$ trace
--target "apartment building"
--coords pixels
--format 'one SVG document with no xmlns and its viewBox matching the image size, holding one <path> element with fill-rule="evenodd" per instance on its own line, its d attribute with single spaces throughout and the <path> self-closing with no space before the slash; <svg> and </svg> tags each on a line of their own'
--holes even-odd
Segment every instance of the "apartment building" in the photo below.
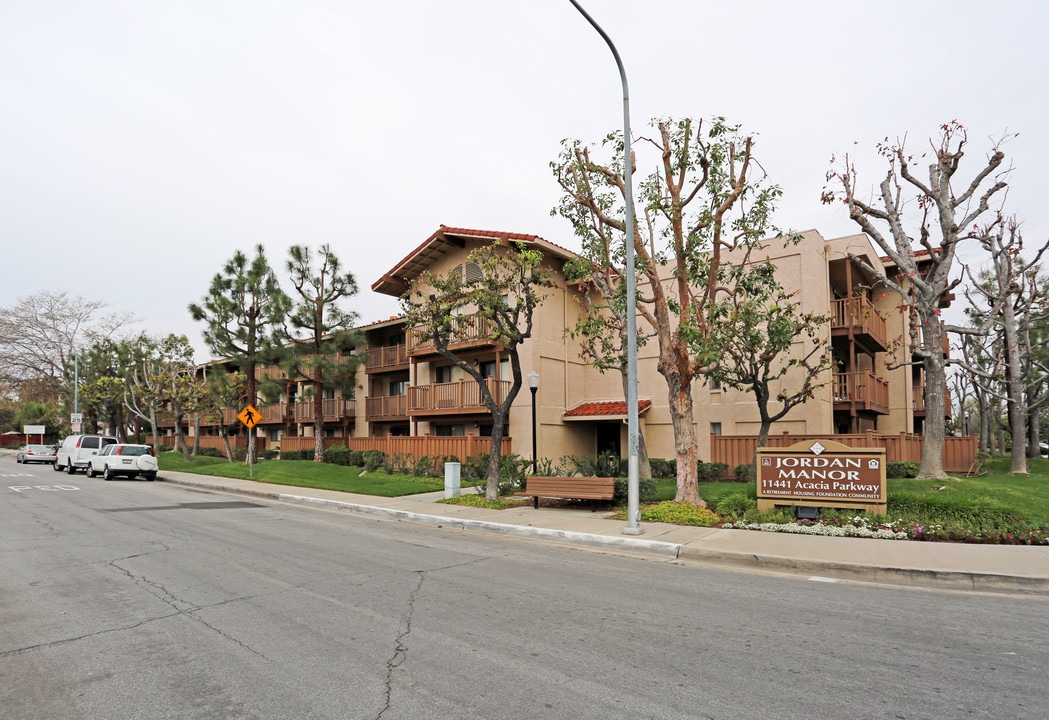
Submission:
<svg viewBox="0 0 1049 720">
<path fill-rule="evenodd" d="M 900 363 L 910 350 L 900 298 L 859 262 L 892 274 L 895 269 L 879 257 L 864 234 L 829 240 L 810 229 L 789 242 L 781 238 L 766 240 L 764 252 L 777 267 L 777 278 L 805 311 L 827 315 L 826 346 L 834 361 L 815 396 L 773 426 L 772 433 L 835 435 L 873 431 L 885 434 L 920 432 L 923 415 L 921 371 Z M 536 372 L 539 384 L 534 395 L 538 456 L 552 458 L 626 448 L 626 410 L 620 373 L 600 373 L 583 360 L 578 343 L 567 336 L 582 311 L 576 285 L 565 282 L 561 269 L 575 254 L 538 236 L 442 226 L 370 286 L 373 291 L 400 298 L 423 273 L 462 273 L 465 279 L 480 271 L 466 259 L 475 248 L 519 242 L 541 251 L 555 282 L 536 312 L 533 335 L 520 350 L 523 376 Z M 490 435 L 491 420 L 474 379 L 441 356 L 400 318 L 394 317 L 359 327 L 367 343 L 355 351 L 361 361 L 351 397 L 326 389 L 324 433 L 328 438 L 453 437 Z M 760 423 L 752 394 L 707 385 L 702 379 L 692 386 L 699 458 L 709 458 L 711 435 L 756 435 Z M 289 447 L 313 435 L 312 404 L 299 401 L 307 384 L 303 378 L 282 378 L 285 389 L 279 396 L 260 401 L 261 422 L 254 428 L 262 445 Z M 654 345 L 641 347 L 638 361 L 640 425 L 650 457 L 673 457 L 673 438 L 666 384 L 657 371 Z M 503 398 L 511 382 L 507 349 L 488 340 L 480 327 L 453 349 L 481 372 L 495 398 Z M 514 401 L 506 431 L 514 452 L 529 457 L 532 445 L 532 396 L 527 383 Z M 201 434 L 215 436 L 217 428 L 204 422 Z M 261 368 L 260 376 L 280 375 L 279 368 Z M 469 329 L 468 315 L 459 321 Z"/>
</svg>

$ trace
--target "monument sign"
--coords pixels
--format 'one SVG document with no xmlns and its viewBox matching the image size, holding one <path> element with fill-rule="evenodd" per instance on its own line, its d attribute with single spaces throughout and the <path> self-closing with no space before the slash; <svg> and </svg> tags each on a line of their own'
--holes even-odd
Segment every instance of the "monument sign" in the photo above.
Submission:
<svg viewBox="0 0 1049 720">
<path fill-rule="evenodd" d="M 757 495 L 759 511 L 769 510 L 778 505 L 811 506 L 829 508 L 855 508 L 879 514 L 886 513 L 885 448 L 853 448 L 831 440 L 811 440 L 797 443 L 787 448 L 762 448 L 757 451 Z"/>
</svg>

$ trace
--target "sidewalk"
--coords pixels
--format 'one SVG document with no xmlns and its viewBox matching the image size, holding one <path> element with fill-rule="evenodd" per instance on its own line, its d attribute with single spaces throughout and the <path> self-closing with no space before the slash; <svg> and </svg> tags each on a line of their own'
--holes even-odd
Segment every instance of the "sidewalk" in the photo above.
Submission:
<svg viewBox="0 0 1049 720">
<path fill-rule="evenodd" d="M 503 511 L 436 503 L 444 492 L 389 498 L 353 494 L 166 471 L 158 480 L 202 489 L 261 497 L 439 527 L 490 533 L 531 540 L 553 542 L 663 559 L 747 567 L 826 581 L 845 580 L 925 586 L 961 590 L 1049 594 L 1049 547 L 965 544 L 827 537 L 713 528 L 697 528 L 658 523 L 642 523 L 642 536 L 623 535 L 624 522 L 587 509 L 537 509 L 527 506 Z"/>
</svg>

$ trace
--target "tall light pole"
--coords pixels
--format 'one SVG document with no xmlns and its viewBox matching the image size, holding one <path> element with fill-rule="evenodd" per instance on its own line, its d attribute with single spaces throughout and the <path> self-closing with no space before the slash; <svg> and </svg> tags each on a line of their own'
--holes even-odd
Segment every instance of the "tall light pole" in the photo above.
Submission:
<svg viewBox="0 0 1049 720">
<path fill-rule="evenodd" d="M 528 374 L 527 378 L 531 395 L 531 415 L 532 437 L 532 464 L 533 476 L 537 474 L 537 428 L 536 405 L 536 396 L 540 381 L 540 376 L 538 372 L 534 370 Z"/>
<path fill-rule="evenodd" d="M 634 241 L 634 213 L 632 193 L 632 164 L 628 85 L 624 67 L 618 51 L 610 38 L 576 0 L 569 0 L 607 43 L 615 59 L 620 75 L 623 89 L 624 147 L 623 167 L 625 192 L 625 244 L 627 367 L 627 385 L 626 396 L 628 427 L 628 521 L 622 532 L 629 535 L 640 535 L 645 531 L 640 527 L 639 490 L 639 439 L 637 349 L 635 260 Z"/>
</svg>

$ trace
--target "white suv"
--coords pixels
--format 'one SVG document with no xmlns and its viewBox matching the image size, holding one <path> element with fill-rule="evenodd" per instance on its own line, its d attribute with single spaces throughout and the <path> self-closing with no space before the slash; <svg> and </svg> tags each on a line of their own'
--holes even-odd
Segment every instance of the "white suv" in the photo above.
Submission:
<svg viewBox="0 0 1049 720">
<path fill-rule="evenodd" d="M 93 478 L 100 473 L 107 482 L 118 476 L 124 476 L 131 479 L 141 474 L 147 481 L 154 481 L 157 475 L 158 465 L 153 448 L 149 445 L 139 444 L 110 444 L 100 450 L 97 454 L 90 457 L 86 472 L 88 478 Z"/>
<path fill-rule="evenodd" d="M 86 470 L 89 464 L 90 457 L 98 453 L 101 448 L 118 442 L 117 438 L 109 436 L 93 435 L 71 435 L 64 440 L 58 450 L 56 459 L 52 469 L 56 471 L 66 470 L 68 474 L 72 475 L 78 470 Z"/>
</svg>

